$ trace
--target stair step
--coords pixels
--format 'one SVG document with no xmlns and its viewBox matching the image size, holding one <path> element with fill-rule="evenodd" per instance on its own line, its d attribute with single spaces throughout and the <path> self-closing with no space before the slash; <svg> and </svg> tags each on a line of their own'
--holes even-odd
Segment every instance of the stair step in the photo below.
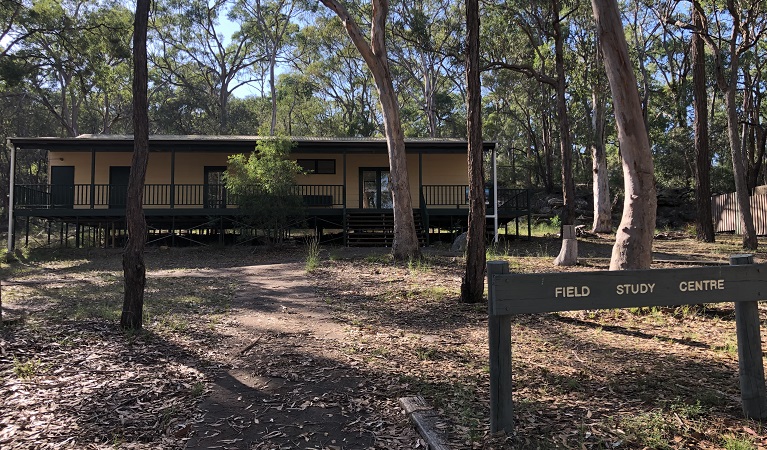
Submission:
<svg viewBox="0 0 767 450">
<path fill-rule="evenodd" d="M 394 222 L 393 210 L 385 211 L 360 211 L 348 212 L 346 219 L 347 235 L 347 245 L 352 246 L 391 246 L 393 242 Z M 425 232 L 421 216 L 420 211 L 414 209 L 414 220 L 419 243 L 425 244 Z"/>
</svg>

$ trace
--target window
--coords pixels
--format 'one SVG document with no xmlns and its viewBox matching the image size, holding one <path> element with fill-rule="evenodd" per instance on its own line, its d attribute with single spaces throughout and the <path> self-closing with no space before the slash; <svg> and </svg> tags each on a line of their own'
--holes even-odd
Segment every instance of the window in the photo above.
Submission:
<svg viewBox="0 0 767 450">
<path fill-rule="evenodd" d="M 333 159 L 298 159 L 297 163 L 307 174 L 336 174 L 336 161 Z"/>
</svg>

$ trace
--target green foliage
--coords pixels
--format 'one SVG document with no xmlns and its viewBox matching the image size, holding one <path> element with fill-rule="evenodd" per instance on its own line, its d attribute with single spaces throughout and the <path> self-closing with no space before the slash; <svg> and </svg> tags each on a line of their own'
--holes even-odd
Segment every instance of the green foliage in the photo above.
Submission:
<svg viewBox="0 0 767 450">
<path fill-rule="evenodd" d="M 725 435 L 722 440 L 722 444 L 725 450 L 756 450 L 757 448 L 753 441 L 753 439 L 748 437 L 731 435 Z"/>
<path fill-rule="evenodd" d="M 14 357 L 13 364 L 13 371 L 16 376 L 22 379 L 29 379 L 34 377 L 39 374 L 42 366 L 39 359 L 29 359 L 25 361 L 22 361 Z"/>
<path fill-rule="evenodd" d="M 671 429 L 670 425 L 665 419 L 663 415 L 660 411 L 644 412 L 638 415 L 623 417 L 620 421 L 620 426 L 632 440 L 650 448 L 659 449 L 667 449 L 671 447 L 668 444 L 668 435 Z"/>
<path fill-rule="evenodd" d="M 227 189 L 244 213 L 249 223 L 264 232 L 268 239 L 274 242 L 280 242 L 288 228 L 295 225 L 300 225 L 303 220 L 304 209 L 302 197 L 296 193 L 294 177 L 302 172 L 299 165 L 287 158 L 294 144 L 288 139 L 276 137 L 260 139 L 255 150 L 249 155 L 234 155 L 229 158 L 229 167 L 224 176 Z"/>
</svg>

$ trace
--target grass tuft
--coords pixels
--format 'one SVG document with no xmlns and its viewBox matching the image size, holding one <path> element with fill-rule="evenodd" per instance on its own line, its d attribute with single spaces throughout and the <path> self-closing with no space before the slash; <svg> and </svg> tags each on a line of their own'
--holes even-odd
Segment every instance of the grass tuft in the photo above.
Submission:
<svg viewBox="0 0 767 450">
<path fill-rule="evenodd" d="M 319 267 L 320 259 L 320 245 L 319 238 L 316 234 L 307 240 L 306 248 L 307 252 L 305 265 L 305 269 L 307 272 L 311 272 L 315 270 Z"/>
<path fill-rule="evenodd" d="M 722 444 L 725 450 L 758 450 L 751 438 L 743 436 L 725 435 L 722 440 Z"/>
<path fill-rule="evenodd" d="M 14 358 L 13 363 L 13 371 L 16 376 L 22 379 L 27 380 L 32 378 L 38 375 L 42 367 L 41 361 L 38 359 L 29 359 L 25 361 L 22 361 L 17 358 Z"/>
</svg>

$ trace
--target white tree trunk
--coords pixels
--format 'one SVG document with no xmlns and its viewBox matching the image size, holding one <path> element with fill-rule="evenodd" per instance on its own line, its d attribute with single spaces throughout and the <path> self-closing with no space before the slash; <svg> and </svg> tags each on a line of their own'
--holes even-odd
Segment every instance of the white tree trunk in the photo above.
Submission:
<svg viewBox="0 0 767 450">
<path fill-rule="evenodd" d="M 557 266 L 572 266 L 577 264 L 578 254 L 578 250 L 576 234 L 574 225 L 562 225 L 562 246 L 559 254 L 553 263 Z"/>
<path fill-rule="evenodd" d="M 346 9 L 338 0 L 321 0 L 324 5 L 336 13 L 343 23 L 347 32 L 363 58 L 372 74 L 378 91 L 384 122 L 385 134 L 388 146 L 390 170 L 390 188 L 392 193 L 394 218 L 394 241 L 392 247 L 392 252 L 395 259 L 402 260 L 419 257 L 420 252 L 413 214 L 405 150 L 404 135 L 401 125 L 397 96 L 394 90 L 385 44 L 385 30 L 389 4 L 387 0 L 372 0 L 373 10 L 371 22 L 371 38 L 369 43 L 358 26 Z"/>
<path fill-rule="evenodd" d="M 592 95 L 592 106 L 593 110 L 592 121 L 593 140 L 592 145 L 592 171 L 594 214 L 592 233 L 610 233 L 612 229 L 612 219 L 606 156 L 604 137 L 605 115 L 605 102 L 598 90 L 599 88 L 595 86 Z"/>
<path fill-rule="evenodd" d="M 600 43 L 603 51 L 605 66 L 612 94 L 616 123 L 621 151 L 625 195 L 622 219 L 618 229 L 611 259 L 610 270 L 649 268 L 652 261 L 652 242 L 655 225 L 657 201 L 654 177 L 652 156 L 642 114 L 642 107 L 624 33 L 616 0 L 591 0 Z"/>
</svg>

